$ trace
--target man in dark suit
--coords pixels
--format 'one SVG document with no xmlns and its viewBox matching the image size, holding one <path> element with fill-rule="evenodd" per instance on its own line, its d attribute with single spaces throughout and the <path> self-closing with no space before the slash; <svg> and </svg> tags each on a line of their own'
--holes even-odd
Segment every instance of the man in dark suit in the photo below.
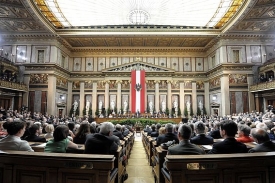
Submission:
<svg viewBox="0 0 275 183">
<path fill-rule="evenodd" d="M 249 153 L 260 152 L 270 152 L 275 151 L 275 143 L 273 143 L 270 139 L 268 134 L 264 129 L 256 128 L 254 129 L 252 129 L 251 132 L 252 137 L 257 144 L 255 147 L 249 150 Z"/>
<path fill-rule="evenodd" d="M 43 137 L 38 136 L 41 134 L 42 134 L 42 128 L 40 124 L 33 124 L 29 129 L 29 134 L 24 140 L 28 141 L 29 142 L 46 142 L 46 139 Z"/>
<path fill-rule="evenodd" d="M 213 123 L 213 128 L 209 133 L 209 135 L 215 139 L 219 139 L 222 138 L 220 134 L 220 128 L 219 130 L 220 126 L 220 122 L 217 121 Z"/>
<path fill-rule="evenodd" d="M 117 138 L 118 136 L 120 140 L 124 140 L 124 137 L 121 131 L 122 129 L 121 125 L 120 124 L 116 124 L 115 129 L 113 132 L 113 135 L 117 136 Z"/>
<path fill-rule="evenodd" d="M 194 124 L 194 128 L 197 135 L 196 136 L 191 138 L 190 142 L 198 145 L 206 145 L 213 144 L 214 142 L 212 137 L 211 136 L 207 136 L 205 133 L 205 124 L 203 122 L 199 121 Z"/>
<path fill-rule="evenodd" d="M 87 135 L 85 145 L 85 149 L 84 153 L 89 154 L 110 154 L 115 155 L 116 152 L 118 148 L 118 146 L 113 138 L 111 138 L 113 134 L 112 134 L 114 130 L 114 125 L 110 122 L 104 122 L 100 124 L 100 129 L 99 133 L 91 134 L 92 135 Z"/>
<path fill-rule="evenodd" d="M 214 143 L 212 149 L 207 153 L 212 154 L 223 154 L 242 153 L 247 153 L 248 151 L 246 145 L 240 142 L 236 141 L 235 136 L 237 133 L 238 129 L 237 125 L 234 121 L 230 120 L 226 120 L 220 123 L 220 132 L 221 136 L 225 139 L 222 142 Z"/>
<path fill-rule="evenodd" d="M 173 141 L 174 139 L 175 143 L 178 143 L 179 142 L 178 138 L 173 132 L 173 125 L 170 123 L 169 123 L 165 125 L 165 134 L 161 135 L 160 134 L 157 138 L 157 146 L 162 145 L 160 144 L 165 143 L 169 141 Z"/>
<path fill-rule="evenodd" d="M 205 154 L 205 151 L 197 146 L 191 143 L 190 144 L 190 139 L 192 132 L 192 130 L 190 126 L 186 125 L 182 125 L 179 127 L 178 134 L 179 144 L 172 146 L 168 148 L 168 153 L 166 154 L 173 155 L 194 155 Z"/>
</svg>

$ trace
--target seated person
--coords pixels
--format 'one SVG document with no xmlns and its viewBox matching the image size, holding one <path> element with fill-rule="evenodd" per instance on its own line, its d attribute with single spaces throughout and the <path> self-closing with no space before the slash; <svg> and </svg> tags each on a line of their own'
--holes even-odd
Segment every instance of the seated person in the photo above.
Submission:
<svg viewBox="0 0 275 183">
<path fill-rule="evenodd" d="M 195 123 L 194 126 L 195 133 L 197 134 L 196 136 L 191 138 L 190 141 L 192 143 L 199 145 L 206 145 L 213 144 L 214 142 L 213 137 L 209 136 L 208 137 L 205 133 L 206 127 L 205 129 L 205 124 L 203 122 L 199 121 Z"/>
<path fill-rule="evenodd" d="M 118 137 L 119 137 L 120 140 L 124 140 L 124 137 L 121 131 L 122 131 L 122 126 L 120 124 L 116 124 L 115 126 L 115 130 L 113 131 L 113 135 L 114 135 Z"/>
<path fill-rule="evenodd" d="M 151 130 L 148 130 L 147 132 L 147 136 L 151 136 L 152 131 L 153 132 L 156 132 L 156 125 L 154 124 L 151 125 Z"/>
<path fill-rule="evenodd" d="M 263 129 L 257 128 L 255 128 L 251 130 L 251 133 L 252 137 L 257 144 L 255 147 L 249 150 L 249 153 L 260 152 L 268 152 L 275 151 L 275 144 L 271 141 L 267 132 Z"/>
<path fill-rule="evenodd" d="M 178 143 L 179 142 L 178 138 L 173 132 L 173 125 L 171 123 L 167 123 L 165 126 L 165 134 L 161 135 L 160 134 L 157 138 L 157 146 L 162 145 L 160 144 L 165 143 L 169 141 L 173 141 L 174 139 L 175 143 Z"/>
<path fill-rule="evenodd" d="M 249 136 L 250 134 L 251 129 L 248 125 L 244 124 L 239 124 L 238 127 L 238 135 L 239 137 L 235 139 L 239 142 L 246 143 L 255 141 Z"/>
<path fill-rule="evenodd" d="M 118 147 L 118 146 L 112 138 L 109 137 L 111 137 L 114 130 L 114 125 L 110 122 L 104 122 L 100 124 L 100 129 L 99 133 L 96 133 L 92 135 L 88 135 L 85 144 L 85 149 L 84 153 L 89 154 L 110 154 L 115 155 L 117 151 Z"/>
<path fill-rule="evenodd" d="M 161 128 L 161 124 L 157 124 L 156 126 L 156 130 L 151 132 L 150 136 L 153 137 L 158 137 L 159 135 L 159 129 Z"/>
<path fill-rule="evenodd" d="M 186 125 L 182 125 L 179 127 L 178 134 L 179 144 L 172 146 L 168 148 L 168 153 L 166 154 L 173 155 L 194 155 L 205 154 L 205 151 L 196 145 L 190 143 L 190 138 L 192 134 L 192 130 L 190 126 Z"/>
<path fill-rule="evenodd" d="M 23 135 L 25 131 L 25 127 L 26 123 L 22 122 L 5 122 L 4 125 L 5 129 L 7 130 L 8 136 L 0 140 L 0 150 L 6 150 L 25 151 L 33 151 L 33 150 L 27 141 L 23 140 L 21 140 L 21 138 Z"/>
<path fill-rule="evenodd" d="M 209 133 L 209 135 L 215 139 L 219 139 L 222 138 L 220 134 L 220 122 L 216 121 L 215 123 L 214 121 L 213 128 Z"/>
<path fill-rule="evenodd" d="M 24 139 L 30 142 L 46 142 L 46 139 L 43 137 L 38 136 L 41 134 L 42 134 L 42 129 L 41 125 L 37 124 L 33 124 L 29 129 L 29 133 L 31 133 Z"/>
<path fill-rule="evenodd" d="M 78 147 L 79 146 L 68 139 L 69 132 L 69 128 L 65 125 L 60 125 L 55 128 L 53 135 L 54 138 L 48 141 L 45 147 L 44 152 L 57 153 L 66 153 L 67 148 L 77 149 Z"/>
<path fill-rule="evenodd" d="M 48 124 L 45 128 L 46 134 L 45 133 L 44 138 L 48 139 L 52 139 L 53 138 L 54 126 L 52 124 Z"/>
<path fill-rule="evenodd" d="M 89 133 L 90 135 L 90 124 L 87 122 L 82 122 L 80 125 L 80 126 L 77 132 L 76 133 L 74 139 L 73 137 L 73 142 L 77 144 L 85 144 L 86 140 L 86 137 Z"/>
<path fill-rule="evenodd" d="M 246 145 L 240 142 L 239 142 L 235 139 L 235 135 L 237 134 L 238 129 L 237 125 L 234 121 L 230 120 L 226 120 L 220 123 L 220 132 L 221 136 L 225 139 L 222 142 L 214 143 L 212 149 L 207 153 L 212 154 L 223 154 L 242 153 L 247 153 L 248 151 Z"/>
</svg>

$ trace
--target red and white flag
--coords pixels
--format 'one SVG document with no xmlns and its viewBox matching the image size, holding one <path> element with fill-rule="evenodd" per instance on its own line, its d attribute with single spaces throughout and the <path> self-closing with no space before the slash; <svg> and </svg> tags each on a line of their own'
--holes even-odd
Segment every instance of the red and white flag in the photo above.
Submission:
<svg viewBox="0 0 275 183">
<path fill-rule="evenodd" d="M 142 113 L 145 111 L 145 70 L 135 70 L 131 71 L 131 109 L 132 113 L 136 113 L 138 110 L 141 114 Z"/>
</svg>

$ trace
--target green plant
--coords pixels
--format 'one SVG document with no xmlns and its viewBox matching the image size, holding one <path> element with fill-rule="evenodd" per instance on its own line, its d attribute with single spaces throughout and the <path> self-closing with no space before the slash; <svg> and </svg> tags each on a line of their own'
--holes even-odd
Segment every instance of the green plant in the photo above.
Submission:
<svg viewBox="0 0 275 183">
<path fill-rule="evenodd" d="M 83 116 L 87 115 L 86 114 L 86 108 L 84 108 L 82 112 Z"/>
<path fill-rule="evenodd" d="M 80 110 L 79 112 L 79 108 L 78 106 L 75 112 L 75 116 L 79 116 Z"/>
<path fill-rule="evenodd" d="M 89 109 L 88 114 L 91 115 L 92 115 L 92 110 L 90 106 Z"/>
<path fill-rule="evenodd" d="M 193 116 L 194 115 L 193 110 L 192 103 L 190 106 L 190 116 Z"/>
<path fill-rule="evenodd" d="M 179 106 L 178 109 L 178 116 L 181 116 L 181 110 Z"/>
<path fill-rule="evenodd" d="M 207 115 L 206 109 L 204 105 L 203 108 L 203 115 Z"/>
<path fill-rule="evenodd" d="M 72 106 L 69 113 L 69 116 L 72 117 L 74 112 L 73 110 L 73 106 Z"/>
<path fill-rule="evenodd" d="M 168 117 L 169 114 L 169 110 L 167 106 L 165 113 Z"/>
<path fill-rule="evenodd" d="M 99 109 L 96 109 L 95 114 L 97 117 L 99 114 Z"/>
<path fill-rule="evenodd" d="M 184 115 L 187 119 L 188 115 L 188 112 L 186 104 L 185 103 L 184 111 Z"/>
<path fill-rule="evenodd" d="M 111 113 L 111 109 L 109 107 L 107 110 L 107 115 L 109 116 Z"/>
<path fill-rule="evenodd" d="M 119 120 L 115 120 L 111 121 L 114 125 L 120 123 L 118 124 L 124 125 L 135 126 L 135 124 L 139 124 L 140 125 L 144 128 L 146 125 L 150 125 L 158 123 L 163 124 L 171 123 L 174 124 L 176 123 L 170 120 L 165 120 L 159 121 L 146 118 L 142 119 L 130 118 L 129 119 Z"/>
</svg>

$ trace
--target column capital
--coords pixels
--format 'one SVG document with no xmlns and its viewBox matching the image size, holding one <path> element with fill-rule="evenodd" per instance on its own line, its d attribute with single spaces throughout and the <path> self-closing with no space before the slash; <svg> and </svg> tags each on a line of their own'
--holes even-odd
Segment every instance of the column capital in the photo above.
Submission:
<svg viewBox="0 0 275 183">
<path fill-rule="evenodd" d="M 159 84 L 160 82 L 160 80 L 154 80 L 154 81 L 155 84 Z"/>
<path fill-rule="evenodd" d="M 122 80 L 116 80 L 117 85 L 118 84 L 122 84 Z"/>
</svg>

